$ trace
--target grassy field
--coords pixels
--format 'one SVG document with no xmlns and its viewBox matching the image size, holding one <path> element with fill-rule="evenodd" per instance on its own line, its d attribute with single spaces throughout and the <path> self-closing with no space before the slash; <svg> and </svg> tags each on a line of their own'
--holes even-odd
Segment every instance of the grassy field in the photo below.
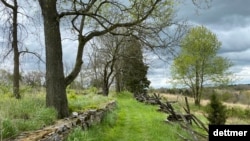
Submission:
<svg viewBox="0 0 250 141">
<path fill-rule="evenodd" d="M 133 99 L 131 94 L 127 93 L 120 93 L 117 99 L 118 106 L 116 110 L 106 116 L 102 124 L 91 127 L 88 131 L 81 131 L 81 129 L 77 128 L 68 137 L 67 141 L 79 141 L 83 140 L 88 141 L 153 141 L 151 140 L 158 141 L 175 141 L 182 140 L 179 135 L 186 137 L 188 137 L 188 133 L 184 130 L 177 125 L 179 124 L 169 124 L 164 121 L 166 119 L 167 115 L 163 113 L 157 111 L 158 106 L 147 105 L 140 103 Z"/>
<path fill-rule="evenodd" d="M 189 139 L 193 137 L 188 132 L 175 123 L 171 124 L 164 122 L 168 114 L 162 113 L 157 111 L 158 107 L 141 103 L 135 100 L 130 92 L 125 92 L 117 94 L 113 94 L 107 97 L 96 94 L 97 90 L 93 88 L 82 92 L 78 92 L 75 90 L 67 90 L 70 111 L 83 111 L 89 109 L 97 108 L 108 101 L 116 99 L 117 103 L 117 108 L 113 111 L 106 115 L 102 123 L 98 125 L 92 126 L 88 131 L 83 131 L 80 127 L 73 130 L 68 136 L 67 141 L 80 141 L 84 140 L 89 141 L 152 141 L 150 140 L 159 141 L 174 141 L 183 140 L 180 136 Z M 21 100 L 16 99 L 7 94 L 1 94 L 0 105 L 0 141 L 6 138 L 12 137 L 25 131 L 30 131 L 40 129 L 45 126 L 53 124 L 56 120 L 56 111 L 50 108 L 46 108 L 45 103 L 45 93 L 43 89 L 39 91 L 30 89 L 23 94 Z M 250 112 L 249 107 L 233 105 L 229 105 L 228 108 L 228 117 L 227 124 L 250 124 Z M 207 124 L 207 122 L 204 116 L 204 105 L 206 105 L 207 101 L 202 101 L 202 107 L 195 107 L 192 103 L 192 99 L 189 99 L 191 111 L 194 114 L 202 121 Z M 182 112 L 182 107 L 186 105 L 183 102 L 183 98 L 176 95 L 165 95 L 167 100 L 177 100 L 178 104 L 174 105 L 178 112 Z"/>
<path fill-rule="evenodd" d="M 54 109 L 45 107 L 45 98 L 43 94 L 38 93 L 35 95 L 25 95 L 22 99 L 18 100 L 8 95 L 1 94 L 0 105 L 0 140 L 14 136 L 24 131 L 26 131 L 35 130 L 43 127 L 44 126 L 52 124 L 56 119 L 56 112 Z"/>
<path fill-rule="evenodd" d="M 19 100 L 15 99 L 12 95 L 8 94 L 1 94 L 0 105 L 0 141 L 6 138 L 14 137 L 22 132 L 27 131 L 31 131 L 39 129 L 52 124 L 56 122 L 56 116 L 57 114 L 55 110 L 51 108 L 47 108 L 45 105 L 45 91 L 43 90 L 40 91 L 32 89 L 28 89 L 25 93 L 22 94 L 22 99 Z M 68 90 L 66 91 L 68 92 L 69 110 L 72 111 L 83 111 L 88 109 L 97 108 L 103 106 L 106 102 L 111 100 L 111 98 L 95 94 L 95 90 L 88 89 L 84 94 L 79 94 L 74 90 Z"/>
</svg>

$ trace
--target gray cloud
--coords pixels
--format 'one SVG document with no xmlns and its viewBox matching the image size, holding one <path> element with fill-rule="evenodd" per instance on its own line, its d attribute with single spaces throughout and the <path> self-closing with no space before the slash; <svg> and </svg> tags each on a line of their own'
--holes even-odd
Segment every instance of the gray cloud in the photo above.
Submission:
<svg viewBox="0 0 250 141">
<path fill-rule="evenodd" d="M 235 27 L 230 30 L 225 30 L 215 31 L 219 39 L 222 43 L 222 47 L 220 51 L 220 53 L 227 52 L 242 52 L 247 51 L 250 47 L 250 35 L 249 37 L 250 29 L 250 25 L 247 27 Z"/>
<path fill-rule="evenodd" d="M 250 10 L 249 6 L 250 4 L 250 0 L 213 0 L 209 9 L 198 9 L 192 4 L 191 0 L 181 0 L 186 3 L 180 5 L 178 9 L 177 15 L 176 19 L 187 19 L 190 24 L 199 25 L 203 25 L 207 27 L 216 34 L 218 38 L 222 43 L 221 49 L 219 51 L 219 55 L 226 57 L 232 61 L 235 65 L 231 69 L 235 74 L 242 79 L 237 83 L 250 83 L 250 74 L 247 72 L 250 72 L 250 56 L 249 58 L 250 50 Z M 171 78 L 169 70 L 170 70 L 170 61 L 169 64 L 160 61 L 155 58 L 150 64 L 150 68 L 148 73 L 148 77 L 151 81 L 151 85 L 155 87 L 164 87 L 168 86 L 168 82 Z M 75 60 L 76 48 L 77 44 L 69 40 L 63 40 L 63 58 L 65 62 L 69 63 L 73 63 Z M 33 41 L 27 43 L 27 47 L 30 49 L 41 46 L 39 43 L 34 45 L 35 40 L 31 40 Z M 10 66 L 11 69 L 13 65 L 9 65 L 11 61 L 7 61 L 7 62 L 0 64 L 0 67 L 6 68 L 6 66 Z M 27 61 L 27 67 L 34 68 L 34 63 Z M 37 6 L 34 10 L 37 14 L 36 15 L 41 15 L 40 11 Z M 63 34 L 61 38 L 68 38 L 68 34 Z M 43 38 L 43 33 L 42 28 L 38 32 L 41 32 L 41 38 Z M 43 23 L 41 16 L 38 21 L 38 23 Z M 43 58 L 45 57 L 43 51 Z M 40 64 L 44 67 L 46 65 Z"/>
<path fill-rule="evenodd" d="M 210 8 L 206 9 L 198 9 L 192 4 L 191 0 L 190 1 L 186 1 L 184 4 L 180 5 L 179 12 L 178 11 L 179 16 L 183 17 L 184 18 L 188 18 L 189 21 L 192 21 L 201 24 L 211 25 L 215 25 L 220 26 L 225 28 L 225 26 L 247 26 L 250 20 L 250 11 L 249 4 L 250 6 L 250 1 L 242 0 L 213 0 L 210 4 Z"/>
<path fill-rule="evenodd" d="M 204 25 L 214 33 L 216 34 L 219 40 L 222 44 L 221 48 L 218 53 L 218 55 L 225 57 L 232 61 L 234 65 L 230 69 L 234 74 L 237 79 L 236 83 L 250 83 L 250 55 L 249 57 L 250 51 L 250 7 L 249 9 L 250 1 L 248 0 L 213 0 L 210 4 L 211 7 L 207 9 L 198 9 L 193 5 L 191 0 L 185 0 L 183 4 L 178 7 L 177 19 L 187 19 L 188 23 L 195 25 Z M 166 81 L 171 78 L 166 71 L 169 71 L 169 67 L 164 71 L 158 68 L 150 73 L 149 78 L 158 81 L 151 85 L 156 87 L 166 86 Z M 163 82 L 165 79 L 165 84 L 157 83 L 159 82 Z M 161 77 L 158 73 L 162 72 Z M 156 68 L 152 68 L 153 71 Z"/>
</svg>

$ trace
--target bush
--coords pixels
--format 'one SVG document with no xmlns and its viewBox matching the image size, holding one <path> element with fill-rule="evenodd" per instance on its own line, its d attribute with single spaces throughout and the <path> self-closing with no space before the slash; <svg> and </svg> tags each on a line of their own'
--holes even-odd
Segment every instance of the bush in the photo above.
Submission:
<svg viewBox="0 0 250 141">
<path fill-rule="evenodd" d="M 210 103 L 208 104 L 207 111 L 208 115 L 207 120 L 208 118 L 209 124 L 215 125 L 214 124 L 218 125 L 222 125 L 225 124 L 227 116 L 226 115 L 227 111 L 226 113 L 226 108 L 218 98 L 215 94 L 212 94 L 210 98 Z"/>
<path fill-rule="evenodd" d="M 222 93 L 220 97 L 222 101 L 227 102 L 231 102 L 236 101 L 234 99 L 234 95 L 233 94 L 229 92 L 224 92 L 226 93 Z"/>
<path fill-rule="evenodd" d="M 234 117 L 242 119 L 249 119 L 250 117 L 250 109 L 244 109 L 236 107 L 231 107 L 233 108 L 229 108 L 227 111 L 227 116 L 230 117 Z"/>
</svg>

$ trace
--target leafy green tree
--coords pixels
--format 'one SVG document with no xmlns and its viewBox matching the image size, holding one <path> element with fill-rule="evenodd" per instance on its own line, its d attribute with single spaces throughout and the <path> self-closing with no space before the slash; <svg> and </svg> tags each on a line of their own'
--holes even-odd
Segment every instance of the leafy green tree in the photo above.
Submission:
<svg viewBox="0 0 250 141">
<path fill-rule="evenodd" d="M 207 120 L 208 118 L 209 124 L 214 125 L 221 125 L 225 124 L 227 117 L 226 113 L 226 108 L 218 98 L 216 95 L 217 94 L 212 94 L 210 98 L 210 102 L 207 107 L 208 107 L 207 111 L 208 115 Z"/>
<path fill-rule="evenodd" d="M 216 35 L 203 26 L 199 26 L 190 29 L 186 35 L 182 40 L 180 45 L 181 49 L 179 54 L 174 60 L 172 65 L 171 72 L 173 79 L 177 84 L 182 84 L 190 88 L 196 105 L 200 105 L 200 100 L 203 92 L 203 88 L 205 84 L 217 84 L 228 83 L 230 79 L 230 75 L 231 73 L 227 71 L 232 65 L 231 61 L 227 59 L 217 55 L 218 50 L 220 49 L 221 43 L 217 38 Z"/>
<path fill-rule="evenodd" d="M 150 82 L 147 78 L 148 65 L 145 64 L 143 60 L 143 58 L 142 45 L 136 40 L 132 38 L 127 42 L 127 44 L 124 49 L 122 56 L 122 59 L 120 64 L 121 76 L 121 80 L 123 84 L 123 89 L 129 90 L 131 92 L 136 93 L 140 93 L 144 91 L 144 89 L 149 87 L 150 83 Z"/>
</svg>

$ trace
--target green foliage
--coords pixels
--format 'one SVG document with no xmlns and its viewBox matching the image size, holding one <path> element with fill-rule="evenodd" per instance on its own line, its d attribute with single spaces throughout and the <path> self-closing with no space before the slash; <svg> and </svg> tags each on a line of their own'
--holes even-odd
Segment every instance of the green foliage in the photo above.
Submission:
<svg viewBox="0 0 250 141">
<path fill-rule="evenodd" d="M 112 111 L 110 111 L 106 113 L 102 121 L 102 124 L 106 124 L 104 125 L 107 126 L 111 128 L 115 126 L 116 124 L 116 123 L 118 116 L 118 111 L 116 110 Z"/>
<path fill-rule="evenodd" d="M 84 132 L 83 131 L 81 127 L 77 127 L 74 129 L 73 130 L 66 139 L 66 141 L 89 141 L 91 140 L 86 140 L 87 136 L 86 138 L 86 133 Z"/>
<path fill-rule="evenodd" d="M 210 99 L 210 103 L 208 105 L 207 111 L 208 115 L 207 120 L 208 118 L 209 124 L 222 125 L 226 123 L 227 116 L 227 112 L 226 108 L 218 98 L 215 94 L 212 94 Z"/>
<path fill-rule="evenodd" d="M 17 128 L 14 123 L 10 122 L 12 121 L 8 119 L 4 119 L 6 120 L 0 121 L 0 139 L 3 138 L 7 138 L 13 136 L 17 133 Z"/>
<path fill-rule="evenodd" d="M 68 97 L 69 104 L 69 108 L 70 112 L 75 112 L 84 111 L 88 109 L 95 109 L 99 107 L 103 106 L 104 103 L 107 102 L 112 99 L 111 97 L 107 97 L 102 95 L 99 95 L 91 93 L 84 95 L 79 95 L 72 93 L 71 93 L 67 95 Z"/>
<path fill-rule="evenodd" d="M 56 111 L 52 108 L 47 108 L 45 105 L 45 99 L 44 95 L 38 95 L 40 94 L 35 95 L 31 94 L 25 94 L 23 98 L 18 100 L 17 99 L 6 96 L 2 97 L 2 99 L 0 99 L 0 105 L 1 119 L 8 119 L 7 121 L 3 120 L 1 123 L 3 124 L 0 127 L 2 127 L 1 131 L 5 131 L 2 134 L 2 138 L 4 138 L 12 136 L 21 132 L 26 131 L 38 129 L 46 125 L 49 125 L 53 123 L 56 119 L 56 115 L 57 115 Z M 7 132 L 11 132 L 11 134 L 9 133 Z"/>
<path fill-rule="evenodd" d="M 94 139 L 94 137 L 91 137 L 89 131 L 82 131 L 84 130 L 80 127 L 78 127 L 74 129 L 69 135 L 66 140 L 67 141 L 83 141 L 81 140 L 88 141 L 93 141 Z M 114 111 L 110 111 L 106 113 L 103 119 L 101 124 L 106 127 L 109 128 L 111 128 L 115 126 L 117 119 L 117 112 L 116 110 Z M 99 125 L 94 125 L 98 127 L 94 127 L 92 125 L 91 129 L 94 130 L 92 129 L 97 130 L 95 129 L 99 130 L 98 128 Z M 97 133 L 96 136 L 98 136 Z"/>
<path fill-rule="evenodd" d="M 0 101 L 0 138 L 4 138 L 11 137 L 20 133 L 24 131 L 27 131 L 39 129 L 47 125 L 53 124 L 56 120 L 57 114 L 55 109 L 51 108 L 47 108 L 45 105 L 45 95 L 37 93 L 38 94 L 29 94 L 26 90 L 23 98 L 19 100 L 14 98 L 10 97 L 6 94 L 2 94 Z M 76 91 L 72 89 L 67 89 L 68 94 L 69 105 L 72 111 L 83 111 L 89 109 L 95 109 L 104 106 L 106 102 L 107 102 L 114 98 L 98 95 L 92 93 L 85 95 L 76 94 Z M 77 138 L 81 139 L 80 135 L 77 133 Z M 77 128 L 76 130 L 80 132 Z M 111 125 L 112 123 L 108 123 Z"/>
<path fill-rule="evenodd" d="M 1 96 L 5 95 L 6 97 L 6 95 L 11 97 L 12 95 L 13 97 L 12 92 L 12 86 L 10 85 L 0 84 L 0 94 Z"/>
<path fill-rule="evenodd" d="M 121 62 L 120 63 L 120 69 L 122 70 L 122 74 L 121 79 L 124 88 L 121 90 L 127 90 L 134 93 L 140 93 L 144 92 L 145 89 L 149 87 L 150 83 L 151 82 L 147 79 L 147 75 L 148 67 L 143 61 L 143 56 L 142 47 L 138 40 L 131 38 L 129 43 L 126 43 L 126 46 L 123 52 L 122 56 L 126 56 L 124 57 L 123 57 Z"/>
<path fill-rule="evenodd" d="M 53 124 L 56 119 L 56 116 L 54 115 L 57 115 L 56 110 L 52 108 L 45 108 L 45 107 L 41 110 L 36 112 L 36 116 L 33 118 L 37 121 L 39 121 L 42 123 L 39 125 L 49 125 Z"/>
<path fill-rule="evenodd" d="M 226 92 L 224 94 L 223 92 L 220 96 L 220 99 L 225 102 L 230 102 L 235 101 L 231 99 L 236 99 L 233 97 L 235 97 L 232 93 Z"/>
<path fill-rule="evenodd" d="M 197 27 L 191 28 L 187 34 L 181 42 L 181 49 L 180 53 L 174 60 L 173 64 L 171 68 L 171 73 L 175 83 L 184 85 L 189 87 L 192 91 L 195 101 L 199 102 L 202 94 L 204 84 L 218 84 L 225 83 L 229 82 L 231 73 L 226 71 L 233 65 L 228 59 L 218 56 L 217 57 L 217 53 L 220 48 L 221 44 L 219 40 L 217 39 L 216 35 L 203 26 L 199 26 Z"/>
<path fill-rule="evenodd" d="M 153 140 L 162 141 L 160 140 L 169 141 L 174 141 L 183 140 L 175 133 L 179 132 L 184 136 L 188 138 L 188 134 L 177 125 L 164 124 L 164 120 L 166 117 L 166 115 L 156 111 L 157 107 L 150 105 L 146 105 L 133 99 L 132 93 L 126 92 L 119 93 L 117 99 L 118 107 L 113 111 L 108 113 L 103 120 L 101 124 L 92 126 L 89 130 L 80 132 L 86 137 L 82 140 L 101 141 L 113 141 L 117 140 L 126 141 L 149 141 Z"/>
<path fill-rule="evenodd" d="M 227 116 L 229 117 L 233 117 L 243 119 L 249 119 L 250 117 L 250 109 L 245 109 L 234 107 L 230 108 L 228 108 L 227 111 Z"/>
<path fill-rule="evenodd" d="M 77 99 L 77 95 L 74 90 L 68 90 L 67 88 L 67 95 L 68 99 L 73 99 L 71 100 Z"/>
<path fill-rule="evenodd" d="M 88 88 L 87 92 L 91 94 L 97 94 L 98 90 L 96 87 L 91 87 L 89 88 Z"/>
<path fill-rule="evenodd" d="M 249 119 L 250 117 L 250 109 L 245 109 L 245 110 L 244 114 L 243 114 L 245 118 Z"/>
<path fill-rule="evenodd" d="M 133 94 L 131 92 L 127 91 L 123 91 L 117 94 L 118 99 L 119 98 L 132 98 L 133 96 Z"/>
</svg>

